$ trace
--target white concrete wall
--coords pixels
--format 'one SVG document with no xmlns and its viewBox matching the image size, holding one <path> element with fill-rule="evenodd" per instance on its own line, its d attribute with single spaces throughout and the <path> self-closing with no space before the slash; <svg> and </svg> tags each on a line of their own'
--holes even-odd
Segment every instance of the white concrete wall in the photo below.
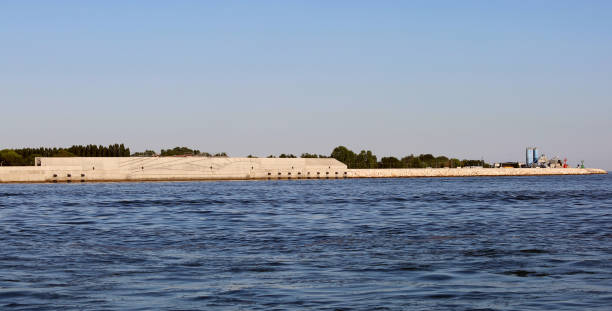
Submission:
<svg viewBox="0 0 612 311">
<path fill-rule="evenodd" d="M 276 158 L 219 158 L 197 157 L 117 157 L 113 158 L 93 157 L 72 157 L 70 158 L 36 158 L 42 166 L 32 167 L 10 167 L 0 168 L 0 182 L 27 182 L 106 181 L 176 180 L 252 179 L 303 178 L 342 177 L 346 171 L 346 165 L 334 159 Z"/>
</svg>

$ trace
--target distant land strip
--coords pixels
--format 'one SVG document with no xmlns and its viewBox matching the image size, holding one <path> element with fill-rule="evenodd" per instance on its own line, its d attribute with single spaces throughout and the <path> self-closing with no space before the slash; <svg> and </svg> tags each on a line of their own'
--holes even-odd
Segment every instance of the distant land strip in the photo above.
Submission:
<svg viewBox="0 0 612 311">
<path fill-rule="evenodd" d="M 159 153 L 152 150 L 131 153 L 130 148 L 122 144 L 112 144 L 107 146 L 90 144 L 86 145 L 74 145 L 70 147 L 49 147 L 6 149 L 0 150 L 0 166 L 35 166 L 34 159 L 38 157 L 130 157 L 183 156 L 212 157 L 229 157 L 226 152 L 209 153 L 186 147 L 177 147 L 170 149 L 162 149 Z M 391 156 L 379 158 L 369 150 L 362 150 L 356 153 L 343 146 L 337 146 L 328 156 L 314 153 L 302 153 L 299 158 L 334 158 L 345 164 L 351 169 L 364 168 L 449 168 L 473 166 L 491 167 L 491 164 L 482 160 L 450 158 L 442 155 L 436 156 L 431 154 L 409 155 L 399 158 Z M 267 155 L 266 158 L 298 158 L 295 154 L 283 153 L 279 155 Z M 258 158 L 257 156 L 249 155 L 248 158 Z"/>
<path fill-rule="evenodd" d="M 104 182 L 179 181 L 224 180 L 335 179 L 363 178 L 443 177 L 508 176 L 573 175 L 607 174 L 606 170 L 586 168 L 487 168 L 481 167 L 447 168 L 387 169 L 383 168 L 371 169 L 352 169 L 334 158 L 253 158 L 203 157 L 191 156 L 187 157 L 35 157 L 35 166 L 12 166 L 0 167 L 0 183 L 63 183 Z"/>
</svg>

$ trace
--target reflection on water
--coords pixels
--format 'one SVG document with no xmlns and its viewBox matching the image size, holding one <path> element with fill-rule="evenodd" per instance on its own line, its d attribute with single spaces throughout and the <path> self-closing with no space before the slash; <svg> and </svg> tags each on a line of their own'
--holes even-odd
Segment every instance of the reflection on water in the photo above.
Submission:
<svg viewBox="0 0 612 311">
<path fill-rule="evenodd" d="M 538 177 L 253 181 L 219 182 L 0 185 L 0 309 L 97 309 L 197 309 L 248 310 L 292 309 L 429 310 L 433 309 L 528 310 L 609 310 L 612 301 L 612 178 L 605 176 L 554 176 Z"/>
</svg>

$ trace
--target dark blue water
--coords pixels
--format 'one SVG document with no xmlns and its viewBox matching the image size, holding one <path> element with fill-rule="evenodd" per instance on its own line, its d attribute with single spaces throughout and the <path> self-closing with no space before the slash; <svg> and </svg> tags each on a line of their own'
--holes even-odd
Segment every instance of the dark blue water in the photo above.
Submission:
<svg viewBox="0 0 612 311">
<path fill-rule="evenodd" d="M 152 309 L 283 310 L 445 310 L 610 310 L 612 303 L 612 178 L 608 176 L 562 176 L 546 177 L 456 178 L 262 181 L 158 183 L 38 184 L 0 185 L 0 310 L 148 310 Z"/>
</svg>

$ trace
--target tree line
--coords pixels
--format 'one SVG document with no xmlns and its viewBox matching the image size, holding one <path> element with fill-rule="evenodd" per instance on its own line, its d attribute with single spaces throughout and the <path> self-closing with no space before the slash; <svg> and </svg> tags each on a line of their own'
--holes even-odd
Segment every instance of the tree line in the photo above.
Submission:
<svg viewBox="0 0 612 311">
<path fill-rule="evenodd" d="M 152 150 L 146 150 L 143 152 L 136 152 L 130 156 L 137 157 L 143 157 L 166 156 L 191 156 L 214 157 L 228 157 L 227 153 L 225 152 L 214 153 L 214 154 L 206 152 L 202 152 L 196 149 L 191 149 L 187 147 L 175 147 L 171 149 L 161 149 L 159 154 Z"/>
<path fill-rule="evenodd" d="M 74 145 L 68 148 L 59 148 L 55 147 L 51 148 L 46 147 L 13 149 L 8 149 L 0 150 L 0 164 L 6 166 L 23 166 L 34 165 L 34 161 L 35 157 L 121 157 L 126 157 L 130 156 L 130 149 L 125 147 L 124 144 L 113 144 L 108 146 L 96 145 L 91 144 L 89 145 Z"/>
<path fill-rule="evenodd" d="M 221 152 L 212 154 L 207 152 L 202 152 L 198 149 L 193 150 L 187 147 L 176 147 L 172 149 L 161 149 L 160 156 L 191 156 L 214 157 L 228 157 L 227 152 Z M 153 152 L 152 156 L 156 156 L 153 151 L 148 150 L 148 152 Z M 132 156 L 137 156 L 136 154 Z"/>
<path fill-rule="evenodd" d="M 356 153 L 343 146 L 337 146 L 332 152 L 330 157 L 334 158 L 348 166 L 348 168 L 425 168 L 442 168 L 446 167 L 451 168 L 471 166 L 477 166 L 490 167 L 490 164 L 486 163 L 482 160 L 472 160 L 466 159 L 460 160 L 456 158 L 449 158 L 445 156 L 434 156 L 431 154 L 421 154 L 417 156 L 412 154 L 401 158 L 393 157 L 383 157 L 378 161 L 376 156 L 369 150 L 363 150 L 358 153 Z"/>
<path fill-rule="evenodd" d="M 162 149 L 159 154 L 152 150 L 146 150 L 143 152 L 136 152 L 131 154 L 130 149 L 123 144 L 113 144 L 108 146 L 96 145 L 91 144 L 89 145 L 74 145 L 68 148 L 48 147 L 31 148 L 9 149 L 0 150 L 0 165 L 5 166 L 29 166 L 34 165 L 34 161 L 36 157 L 128 157 L 132 156 L 136 157 L 169 156 L 191 156 L 214 157 L 228 157 L 227 153 L 221 152 L 212 154 L 195 149 L 191 149 L 187 147 L 177 147 L 170 149 Z"/>
<path fill-rule="evenodd" d="M 307 153 L 303 153 L 298 157 L 303 158 L 328 158 L 331 156 L 324 155 L 320 155 Z M 278 158 L 299 158 L 293 154 L 285 154 L 283 153 L 279 155 Z M 270 155 L 266 158 L 276 158 L 278 157 L 274 155 Z M 247 157 L 252 158 L 257 158 L 254 156 L 250 155 Z"/>
</svg>

